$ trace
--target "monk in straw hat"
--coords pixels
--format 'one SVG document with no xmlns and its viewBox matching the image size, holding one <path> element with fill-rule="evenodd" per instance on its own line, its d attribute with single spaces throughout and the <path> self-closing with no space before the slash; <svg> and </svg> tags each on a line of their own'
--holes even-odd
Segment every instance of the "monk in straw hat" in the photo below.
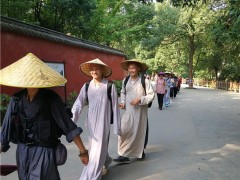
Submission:
<svg viewBox="0 0 240 180">
<path fill-rule="evenodd" d="M 80 69 L 83 73 L 92 78 L 92 80 L 84 84 L 80 91 L 79 95 L 76 100 L 74 104 L 72 110 L 73 116 L 73 120 L 76 124 L 79 119 L 82 110 L 85 105 L 88 105 L 88 113 L 86 122 L 86 126 L 89 132 L 89 162 L 87 166 L 85 166 L 81 175 L 80 179 L 87 180 L 97 180 L 101 179 L 101 176 L 107 173 L 107 169 L 112 161 L 108 154 L 108 146 L 109 140 L 110 128 L 111 122 L 113 125 L 113 130 L 114 134 L 119 135 L 121 134 L 120 125 L 120 112 L 118 106 L 118 99 L 117 92 L 115 86 L 112 82 L 105 79 L 110 76 L 112 72 L 111 68 L 109 67 L 99 59 L 95 59 L 84 63 L 80 65 Z"/>
<path fill-rule="evenodd" d="M 65 163 L 67 156 L 65 146 L 60 143 L 60 138 L 64 133 L 68 142 L 74 141 L 80 152 L 79 156 L 83 164 L 87 165 L 88 161 L 88 154 L 79 135 L 82 133 L 82 129 L 73 122 L 65 110 L 60 97 L 53 91 L 46 89 L 46 87 L 60 86 L 68 81 L 58 73 L 49 67 L 33 54 L 29 53 L 24 57 L 12 64 L 0 70 L 0 84 L 8 86 L 25 88 L 12 97 L 2 125 L 1 138 L 1 152 L 5 152 L 10 148 L 9 143 L 11 142 L 17 144 L 16 161 L 17 161 L 18 173 L 19 179 L 44 179 L 59 180 L 60 178 L 57 166 Z"/>
<path fill-rule="evenodd" d="M 143 78 L 140 73 L 145 72 L 148 68 L 146 64 L 134 59 L 132 60 L 124 61 L 120 64 L 123 69 L 128 71 L 129 75 L 123 80 L 121 92 L 121 102 L 119 106 L 120 108 L 125 109 L 125 111 L 122 116 L 121 122 L 122 126 L 121 125 L 122 135 L 118 139 L 118 153 L 120 156 L 113 161 L 120 163 L 130 163 L 130 157 L 138 158 L 143 159 L 145 156 L 144 149 L 147 144 L 147 132 L 148 104 L 153 101 L 154 97 L 154 91 L 150 81 L 146 78 Z M 146 85 L 144 89 L 143 83 Z"/>
</svg>

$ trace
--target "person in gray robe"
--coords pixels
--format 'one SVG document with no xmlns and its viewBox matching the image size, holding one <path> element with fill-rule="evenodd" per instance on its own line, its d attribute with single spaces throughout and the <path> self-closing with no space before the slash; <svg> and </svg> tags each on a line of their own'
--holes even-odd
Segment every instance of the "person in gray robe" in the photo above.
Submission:
<svg viewBox="0 0 240 180">
<path fill-rule="evenodd" d="M 13 95 L 9 104 L 3 123 L 1 131 L 1 152 L 5 152 L 10 148 L 9 143 L 12 142 L 17 144 L 16 156 L 18 175 L 20 180 L 43 180 L 48 179 L 55 180 L 59 180 L 60 178 L 57 165 L 63 164 L 66 159 L 66 153 L 64 158 L 57 151 L 65 152 L 61 149 L 57 149 L 60 145 L 60 137 L 64 134 L 68 142 L 74 141 L 80 152 L 80 158 L 83 164 L 87 165 L 88 161 L 88 154 L 79 135 L 82 133 L 82 129 L 74 124 L 66 111 L 60 97 L 53 91 L 43 87 L 50 87 L 66 83 L 66 79 L 49 67 L 34 55 L 30 53 L 18 61 L 1 70 L 0 73 L 0 84 L 5 85 L 24 88 L 23 90 Z"/>
<path fill-rule="evenodd" d="M 147 65 L 136 60 L 129 60 L 121 62 L 121 67 L 129 72 L 129 80 L 124 88 L 124 83 L 125 79 L 123 80 L 121 94 L 121 103 L 119 106 L 120 108 L 125 109 L 121 119 L 121 125 L 122 135 L 118 137 L 118 153 L 120 156 L 113 161 L 120 163 L 129 163 L 130 161 L 129 157 L 133 157 L 142 159 L 145 157 L 144 148 L 145 139 L 147 127 L 148 109 L 148 104 L 153 101 L 155 95 L 154 90 L 152 86 L 150 81 L 145 77 L 145 90 L 142 85 L 140 72 L 144 72 L 148 69 Z"/>
<path fill-rule="evenodd" d="M 171 101 L 170 100 L 170 90 L 172 86 L 171 78 L 169 76 L 170 73 L 168 72 L 163 73 L 165 74 L 165 77 L 164 77 L 166 85 L 166 89 L 167 91 L 164 96 L 164 104 L 167 108 L 169 106 Z"/>
<path fill-rule="evenodd" d="M 84 106 L 88 105 L 88 111 L 87 118 L 85 123 L 89 133 L 88 135 L 89 143 L 89 162 L 87 166 L 85 166 L 81 175 L 80 180 L 100 180 L 102 176 L 106 173 L 108 167 L 112 160 L 108 154 L 108 148 L 111 120 L 112 118 L 113 128 L 113 132 L 117 135 L 121 135 L 120 122 L 120 112 L 118 106 L 118 101 L 117 92 L 114 84 L 112 84 L 110 95 L 111 97 L 111 101 L 109 100 L 108 93 L 108 86 L 109 82 L 106 77 L 110 76 L 112 72 L 110 68 L 99 59 L 95 59 L 80 65 L 80 69 L 87 75 L 92 77 L 92 80 L 89 82 L 84 84 L 80 91 L 79 95 L 76 100 L 72 108 L 73 120 L 76 124 L 80 118 L 81 112 Z M 88 90 L 86 92 L 86 86 L 88 86 Z M 113 118 L 111 115 L 112 112 Z"/>
</svg>

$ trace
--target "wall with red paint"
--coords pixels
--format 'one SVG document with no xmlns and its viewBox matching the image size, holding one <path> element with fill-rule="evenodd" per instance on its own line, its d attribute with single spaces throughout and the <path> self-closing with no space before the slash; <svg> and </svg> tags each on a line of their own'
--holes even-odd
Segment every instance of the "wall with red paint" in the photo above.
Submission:
<svg viewBox="0 0 240 180">
<path fill-rule="evenodd" d="M 92 78 L 83 74 L 79 69 L 79 65 L 84 62 L 97 58 L 98 58 L 111 67 L 113 72 L 109 79 L 115 80 L 119 80 L 123 79 L 124 75 L 124 71 L 121 69 L 119 63 L 126 59 L 125 57 L 117 55 L 79 47 L 69 45 L 38 38 L 23 35 L 12 32 L 1 31 L 1 69 L 9 65 L 18 60 L 30 52 L 32 53 L 42 60 L 48 62 L 65 62 L 65 76 L 68 81 L 65 87 L 56 87 L 52 89 L 56 90 L 64 99 L 65 95 L 65 91 L 67 96 L 74 91 L 79 92 L 83 84 Z M 4 86 L 0 86 L 0 92 L 5 93 L 11 95 L 19 89 L 11 87 Z"/>
</svg>

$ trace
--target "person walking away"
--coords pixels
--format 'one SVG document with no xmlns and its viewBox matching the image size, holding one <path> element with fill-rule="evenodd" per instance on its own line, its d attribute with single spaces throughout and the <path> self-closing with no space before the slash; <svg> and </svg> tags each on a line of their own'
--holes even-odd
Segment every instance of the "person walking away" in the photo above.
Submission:
<svg viewBox="0 0 240 180">
<path fill-rule="evenodd" d="M 171 81 L 170 90 L 170 98 L 173 99 L 174 97 L 174 83 L 173 72 L 172 74 L 171 72 L 169 77 Z"/>
<path fill-rule="evenodd" d="M 106 174 L 106 169 L 112 160 L 108 154 L 108 148 L 111 120 L 111 116 L 113 119 L 113 132 L 117 135 L 121 135 L 120 120 L 120 111 L 118 107 L 118 98 L 116 89 L 114 84 L 112 84 L 110 95 L 111 97 L 111 102 L 109 101 L 107 92 L 108 86 L 110 82 L 106 78 L 110 76 L 112 72 L 111 68 L 98 59 L 95 59 L 84 63 L 80 65 L 80 70 L 88 76 L 92 77 L 92 80 L 89 82 L 84 84 L 72 108 L 73 119 L 72 119 L 76 124 L 80 118 L 81 112 L 84 106 L 88 105 L 88 112 L 86 122 L 86 127 L 89 133 L 89 162 L 87 166 L 85 166 L 81 175 L 80 180 L 101 180 L 102 174 Z M 86 92 L 86 86 L 88 86 L 88 90 Z M 111 115 L 113 112 L 113 118 Z"/>
<path fill-rule="evenodd" d="M 164 95 L 166 92 L 165 81 L 163 77 L 164 75 L 163 71 L 162 73 L 161 71 L 158 75 L 158 77 L 156 81 L 156 90 L 158 101 L 158 103 L 159 107 L 158 105 L 159 110 L 162 110 L 163 103 L 163 99 Z"/>
<path fill-rule="evenodd" d="M 154 98 L 154 91 L 152 86 L 149 80 L 145 77 L 145 84 L 146 92 L 142 85 L 142 77 L 139 72 L 145 72 L 148 68 L 146 64 L 142 63 L 137 60 L 133 59 L 133 60 L 124 61 L 120 64 L 123 69 L 128 71 L 129 75 L 129 79 L 126 84 L 126 87 L 124 84 L 126 78 L 125 77 L 122 84 L 121 95 L 121 102 L 118 106 L 122 109 L 125 109 L 121 119 L 121 125 L 122 135 L 118 137 L 118 151 L 119 157 L 113 160 L 118 163 L 129 163 L 130 161 L 129 157 L 133 157 L 142 159 L 145 157 L 144 148 L 145 138 L 147 126 L 148 110 L 148 103 L 152 102 Z"/>
<path fill-rule="evenodd" d="M 177 76 L 174 75 L 173 77 L 174 81 L 174 86 L 173 84 L 174 90 L 174 96 L 172 97 L 176 98 L 178 91 L 178 80 Z"/>
<path fill-rule="evenodd" d="M 183 77 L 179 76 L 178 81 L 178 92 L 180 92 L 180 90 L 182 82 L 182 78 Z"/>
<path fill-rule="evenodd" d="M 10 103 L 6 112 L 1 131 L 1 152 L 5 152 L 10 148 L 9 143 L 11 142 L 17 144 L 16 157 L 18 176 L 20 180 L 30 180 L 37 179 L 42 180 L 44 179 L 59 180 L 60 178 L 57 166 L 65 163 L 67 155 L 66 149 L 64 145 L 60 143 L 60 139 L 63 134 L 65 135 L 68 142 L 74 141 L 78 148 L 80 153 L 80 158 L 83 164 L 87 165 L 88 161 L 88 154 L 79 135 L 82 133 L 82 129 L 74 124 L 65 109 L 60 97 L 53 91 L 45 87 L 50 87 L 59 86 L 66 83 L 67 80 L 58 73 L 49 67 L 32 53 L 29 53 L 18 61 L 0 70 L 0 84 L 8 86 L 25 88 L 12 96 Z"/>
</svg>

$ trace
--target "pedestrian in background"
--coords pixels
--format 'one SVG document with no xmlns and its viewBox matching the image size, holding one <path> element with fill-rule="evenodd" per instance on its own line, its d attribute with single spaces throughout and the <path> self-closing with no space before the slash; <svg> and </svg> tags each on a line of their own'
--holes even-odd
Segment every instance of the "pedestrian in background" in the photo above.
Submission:
<svg viewBox="0 0 240 180">
<path fill-rule="evenodd" d="M 174 91 L 173 97 L 176 98 L 178 91 L 178 77 L 174 75 L 173 76 L 174 81 L 173 86 L 173 93 Z"/>
<path fill-rule="evenodd" d="M 121 62 L 121 67 L 125 70 L 127 70 L 129 74 L 128 80 L 126 84 L 124 83 L 126 79 L 125 77 L 122 84 L 121 95 L 121 102 L 119 105 L 120 108 L 125 109 L 125 111 L 122 116 L 121 121 L 121 125 L 122 135 L 118 137 L 118 153 L 120 156 L 113 161 L 120 163 L 129 163 L 130 161 L 129 157 L 141 158 L 142 159 L 145 157 L 144 148 L 146 132 L 147 128 L 148 108 L 148 103 L 152 102 L 154 98 L 154 91 L 150 81 L 146 78 L 144 78 L 145 85 L 145 89 L 143 88 L 141 80 L 143 80 L 140 72 L 145 72 L 148 68 L 146 64 L 142 63 L 137 60 L 130 60 Z"/>
<path fill-rule="evenodd" d="M 171 79 L 169 75 L 170 75 L 170 72 L 165 72 L 164 74 L 165 78 L 164 76 L 165 83 L 166 87 L 165 85 L 167 91 L 164 96 L 164 104 L 167 108 L 170 104 L 170 89 L 172 86 L 172 84 Z"/>
<path fill-rule="evenodd" d="M 163 103 L 163 99 L 166 92 L 166 88 L 165 85 L 166 87 L 165 81 L 163 77 L 164 77 L 164 73 L 162 72 L 161 71 L 158 75 L 158 77 L 156 81 L 156 90 L 158 101 L 158 106 L 159 110 L 162 110 Z"/>
<path fill-rule="evenodd" d="M 88 161 L 88 154 L 79 135 L 82 133 L 82 129 L 74 124 L 65 109 L 60 97 L 54 92 L 45 87 L 50 87 L 59 86 L 66 83 L 67 80 L 58 73 L 49 67 L 43 62 L 31 53 L 12 64 L 6 67 L 0 71 L 0 84 L 8 86 L 24 88 L 24 89 L 13 95 L 7 110 L 3 123 L 1 131 L 1 152 L 5 152 L 10 148 L 9 143 L 12 142 L 17 144 L 16 156 L 18 175 L 19 179 L 23 180 L 44 179 L 59 180 L 60 178 L 57 166 L 65 163 L 67 155 L 66 149 L 64 147 L 60 142 L 60 137 L 64 134 L 68 142 L 74 141 L 78 148 L 80 153 L 80 158 L 83 164 L 87 165 Z"/>
<path fill-rule="evenodd" d="M 112 72 L 111 68 L 98 59 L 93 60 L 89 61 L 82 64 L 80 66 L 81 71 L 88 76 L 92 77 L 92 80 L 84 85 L 81 89 L 79 94 L 72 108 L 73 120 L 76 124 L 80 118 L 81 112 L 84 106 L 88 105 L 88 112 L 86 122 L 86 127 L 89 133 L 88 137 L 89 139 L 89 162 L 87 166 L 85 166 L 81 175 L 80 180 L 100 180 L 102 175 L 105 174 L 109 165 L 112 161 L 108 154 L 108 147 L 110 131 L 111 123 L 111 117 L 113 122 L 113 132 L 117 135 L 121 135 L 120 118 L 120 111 L 118 107 L 118 98 L 116 89 L 114 84 L 110 84 L 111 88 L 110 96 L 112 97 L 110 102 L 108 95 L 108 88 L 109 82 L 106 78 L 110 76 Z M 86 86 L 88 86 L 88 90 L 86 90 Z"/>
<path fill-rule="evenodd" d="M 182 81 L 182 77 L 180 75 L 178 78 L 178 92 L 180 92 Z"/>
</svg>

